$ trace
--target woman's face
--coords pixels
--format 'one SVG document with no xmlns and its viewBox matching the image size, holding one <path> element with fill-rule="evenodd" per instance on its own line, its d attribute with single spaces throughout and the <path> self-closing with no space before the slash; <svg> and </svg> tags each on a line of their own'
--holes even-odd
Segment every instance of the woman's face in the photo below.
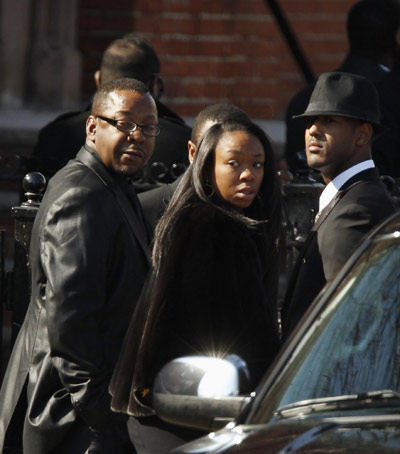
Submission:
<svg viewBox="0 0 400 454">
<path fill-rule="evenodd" d="M 215 160 L 212 175 L 212 182 L 214 190 L 222 199 L 231 204 L 234 208 L 241 209 L 249 207 L 252 203 L 257 194 L 263 179 L 265 154 L 262 144 L 255 136 L 244 131 L 238 130 L 239 131 L 226 132 L 222 135 L 215 149 Z"/>
</svg>

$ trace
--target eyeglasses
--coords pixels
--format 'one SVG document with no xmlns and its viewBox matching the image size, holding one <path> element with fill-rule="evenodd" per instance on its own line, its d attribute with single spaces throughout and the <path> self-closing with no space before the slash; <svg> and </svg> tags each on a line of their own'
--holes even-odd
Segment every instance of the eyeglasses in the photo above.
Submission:
<svg viewBox="0 0 400 454">
<path fill-rule="evenodd" d="M 126 133 L 130 133 L 135 131 L 139 127 L 140 127 L 144 135 L 151 137 L 158 136 L 160 132 L 160 128 L 158 125 L 150 124 L 139 124 L 132 121 L 118 120 L 112 119 L 99 115 L 97 117 L 107 122 L 119 130 Z"/>
</svg>

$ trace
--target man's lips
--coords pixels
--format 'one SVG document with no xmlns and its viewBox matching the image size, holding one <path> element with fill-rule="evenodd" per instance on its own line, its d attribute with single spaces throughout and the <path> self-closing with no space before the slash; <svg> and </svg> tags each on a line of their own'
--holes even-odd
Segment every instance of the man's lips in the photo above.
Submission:
<svg viewBox="0 0 400 454">
<path fill-rule="evenodd" d="M 316 142 L 310 142 L 307 144 L 307 148 L 310 152 L 314 152 L 317 153 L 322 149 L 322 145 Z"/>
<path fill-rule="evenodd" d="M 126 149 L 121 151 L 121 156 L 129 159 L 133 159 L 137 158 L 144 159 L 145 157 L 145 153 L 140 149 Z"/>
</svg>

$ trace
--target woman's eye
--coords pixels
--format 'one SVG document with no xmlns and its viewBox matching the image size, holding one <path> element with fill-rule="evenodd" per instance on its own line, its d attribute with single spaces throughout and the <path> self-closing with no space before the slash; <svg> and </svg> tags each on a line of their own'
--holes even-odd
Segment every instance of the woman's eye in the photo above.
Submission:
<svg viewBox="0 0 400 454">
<path fill-rule="evenodd" d="M 258 168 L 262 168 L 264 167 L 264 163 L 260 162 L 256 162 L 255 164 L 254 162 L 254 167 Z"/>
<path fill-rule="evenodd" d="M 237 161 L 228 161 L 228 165 L 229 165 L 233 167 L 237 167 L 239 165 Z"/>
</svg>

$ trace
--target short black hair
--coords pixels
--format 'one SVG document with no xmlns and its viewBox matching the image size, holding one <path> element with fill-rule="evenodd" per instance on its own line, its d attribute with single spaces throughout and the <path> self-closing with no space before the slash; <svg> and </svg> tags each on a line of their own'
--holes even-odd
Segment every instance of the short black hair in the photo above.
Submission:
<svg viewBox="0 0 400 454">
<path fill-rule="evenodd" d="M 132 34 L 128 34 L 120 38 L 115 40 L 108 46 L 103 55 L 100 69 L 101 71 L 101 83 L 103 84 L 117 78 L 128 77 L 136 79 L 146 84 L 150 82 L 152 76 L 156 73 L 160 73 L 161 68 L 160 61 L 155 51 L 149 42 L 144 38 L 139 35 Z"/>
<path fill-rule="evenodd" d="M 143 83 L 135 79 L 129 78 L 119 78 L 106 83 L 99 88 L 95 94 L 93 99 L 92 108 L 92 113 L 98 113 L 102 111 L 110 93 L 118 91 L 131 91 L 136 92 L 142 95 L 149 94 L 149 90 L 147 86 Z"/>
<path fill-rule="evenodd" d="M 192 130 L 191 137 L 192 142 L 196 145 L 200 143 L 204 123 L 211 120 L 220 123 L 230 120 L 233 121 L 242 121 L 246 122 L 250 120 L 246 113 L 237 106 L 227 103 L 216 103 L 218 104 L 213 104 L 206 107 L 199 112 L 195 119 Z"/>
</svg>

